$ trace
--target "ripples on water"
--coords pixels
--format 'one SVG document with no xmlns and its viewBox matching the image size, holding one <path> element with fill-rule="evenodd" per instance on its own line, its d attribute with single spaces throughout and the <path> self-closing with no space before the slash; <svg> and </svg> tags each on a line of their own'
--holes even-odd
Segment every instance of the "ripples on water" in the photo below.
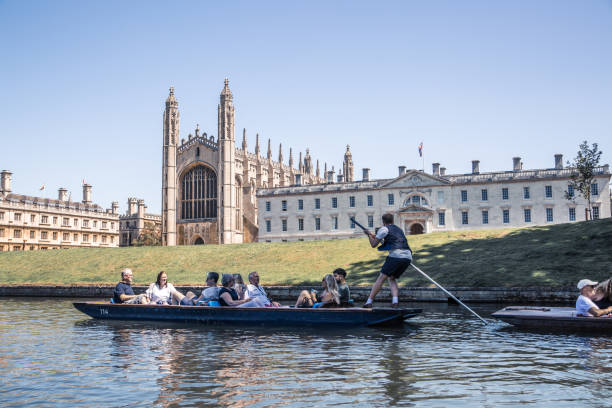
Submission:
<svg viewBox="0 0 612 408">
<path fill-rule="evenodd" d="M 523 332 L 497 322 L 485 327 L 456 306 L 441 304 L 413 304 L 426 312 L 403 327 L 390 329 L 242 328 L 93 320 L 75 310 L 70 301 L 53 299 L 25 300 L 0 298 L 0 406 L 257 406 L 440 406 L 609 406 L 612 367 L 611 336 Z M 500 307 L 490 305 L 475 307 L 480 314 L 487 315 Z"/>
</svg>

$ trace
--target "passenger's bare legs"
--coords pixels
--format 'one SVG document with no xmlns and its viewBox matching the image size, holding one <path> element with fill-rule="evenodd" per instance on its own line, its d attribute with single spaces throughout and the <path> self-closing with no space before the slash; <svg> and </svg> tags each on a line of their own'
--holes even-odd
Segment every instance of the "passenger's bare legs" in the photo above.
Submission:
<svg viewBox="0 0 612 408">
<path fill-rule="evenodd" d="M 310 307 L 314 304 L 313 300 L 309 291 L 305 290 L 303 290 L 300 294 L 296 302 L 295 307 L 299 307 L 303 305 L 307 305 Z"/>
<path fill-rule="evenodd" d="M 176 289 L 171 292 L 171 293 L 173 300 L 176 301 L 176 304 L 180 304 L 181 301 L 185 296 L 177 290 Z"/>
<path fill-rule="evenodd" d="M 372 288 L 366 304 L 371 304 L 373 301 L 378 292 L 379 292 L 388 276 L 382 273 L 380 273 L 377 279 Z M 396 289 L 397 287 L 397 282 L 396 284 Z"/>
</svg>

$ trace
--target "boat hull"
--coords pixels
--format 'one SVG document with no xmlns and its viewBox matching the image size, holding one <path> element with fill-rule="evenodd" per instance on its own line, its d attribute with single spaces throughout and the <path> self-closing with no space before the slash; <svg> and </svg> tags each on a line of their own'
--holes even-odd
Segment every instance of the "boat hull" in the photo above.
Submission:
<svg viewBox="0 0 612 408">
<path fill-rule="evenodd" d="M 398 325 L 422 312 L 422 309 L 404 309 L 382 308 L 365 309 L 361 308 L 322 308 L 318 309 L 284 308 L 247 308 L 225 307 L 178 306 L 170 305 L 136 305 L 114 304 L 102 302 L 73 302 L 75 308 L 93 318 L 100 319 L 125 320 L 142 320 L 165 321 L 211 324 L 254 325 L 264 325 L 319 326 L 323 325 L 334 326 L 375 326 Z"/>
<path fill-rule="evenodd" d="M 612 317 L 589 317 L 577 316 L 575 308 L 565 307 L 544 307 L 522 306 L 507 307 L 492 314 L 493 317 L 518 327 L 536 329 L 576 330 L 612 331 Z"/>
</svg>

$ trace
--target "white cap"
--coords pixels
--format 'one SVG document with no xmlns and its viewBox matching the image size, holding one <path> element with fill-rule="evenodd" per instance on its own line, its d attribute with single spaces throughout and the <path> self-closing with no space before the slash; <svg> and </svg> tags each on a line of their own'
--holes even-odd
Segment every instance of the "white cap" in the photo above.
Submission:
<svg viewBox="0 0 612 408">
<path fill-rule="evenodd" d="M 580 290 L 586 286 L 594 286 L 598 284 L 598 282 L 595 282 L 588 279 L 583 279 L 578 282 L 577 287 Z"/>
</svg>

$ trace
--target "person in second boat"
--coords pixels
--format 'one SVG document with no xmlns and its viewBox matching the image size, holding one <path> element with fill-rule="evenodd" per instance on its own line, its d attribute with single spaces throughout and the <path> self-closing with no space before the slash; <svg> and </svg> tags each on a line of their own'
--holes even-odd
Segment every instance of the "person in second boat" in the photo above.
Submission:
<svg viewBox="0 0 612 408">
<path fill-rule="evenodd" d="M 594 296 L 592 300 L 600 309 L 604 309 L 612 305 L 612 278 L 603 281 L 598 283 L 594 288 L 595 292 Z"/>
<path fill-rule="evenodd" d="M 300 293 L 295 305 L 296 308 L 303 308 L 336 307 L 340 306 L 340 297 L 336 280 L 332 274 L 326 274 L 322 281 L 323 292 L 319 294 L 315 289 L 310 291 L 304 290 Z"/>
<path fill-rule="evenodd" d="M 595 296 L 595 286 L 599 283 L 587 279 L 583 279 L 578 282 L 577 287 L 580 291 L 580 294 L 576 302 L 576 311 L 578 316 L 591 316 L 598 317 L 607 315 L 612 313 L 612 306 L 608 307 L 604 309 L 600 309 L 592 300 Z"/>
<path fill-rule="evenodd" d="M 392 307 L 398 307 L 399 288 L 396 279 L 398 279 L 410 265 L 412 261 L 412 253 L 404 233 L 400 228 L 393 224 L 393 214 L 386 213 L 382 217 L 383 227 L 380 227 L 375 235 L 366 229 L 364 233 L 368 236 L 371 247 L 374 248 L 380 243 L 384 243 L 377 249 L 390 251 L 382 267 L 379 275 L 371 290 L 370 294 L 363 308 L 372 308 L 373 301 L 376 295 L 380 290 L 386 279 L 388 279 L 392 297 Z"/>
</svg>

